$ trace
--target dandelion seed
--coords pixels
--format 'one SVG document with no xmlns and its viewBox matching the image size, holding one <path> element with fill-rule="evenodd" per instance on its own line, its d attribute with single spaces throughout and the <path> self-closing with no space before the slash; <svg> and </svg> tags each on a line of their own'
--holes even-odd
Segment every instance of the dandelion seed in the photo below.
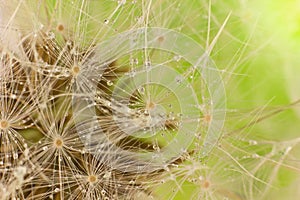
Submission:
<svg viewBox="0 0 300 200">
<path fill-rule="evenodd" d="M 78 66 L 73 66 L 72 68 L 72 72 L 74 76 L 78 75 L 80 71 L 80 67 Z"/>
<path fill-rule="evenodd" d="M 0 129 L 5 130 L 8 128 L 9 128 L 9 122 L 6 120 L 1 120 L 0 123 Z"/>
<path fill-rule="evenodd" d="M 57 26 L 57 30 L 60 32 L 64 31 L 65 28 L 63 24 L 58 24 Z"/>
<path fill-rule="evenodd" d="M 63 144 L 63 140 L 59 138 L 58 138 L 54 140 L 54 146 L 57 148 L 62 148 Z"/>
</svg>

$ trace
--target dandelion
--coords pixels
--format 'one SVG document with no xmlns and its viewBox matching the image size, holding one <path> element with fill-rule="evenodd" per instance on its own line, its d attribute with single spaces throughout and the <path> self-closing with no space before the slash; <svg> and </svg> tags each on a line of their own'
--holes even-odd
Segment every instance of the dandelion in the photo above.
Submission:
<svg viewBox="0 0 300 200">
<path fill-rule="evenodd" d="M 141 185 L 142 175 L 132 174 L 125 174 L 115 169 L 114 169 L 104 165 L 103 160 L 107 160 L 99 156 L 100 154 L 96 156 L 83 155 L 82 164 L 80 167 L 70 169 L 69 177 L 72 177 L 65 186 L 65 190 L 69 189 L 70 193 L 69 195 L 69 199 L 132 199 L 135 194 L 139 191 L 143 191 L 143 187 Z"/>
<path fill-rule="evenodd" d="M 34 124 L 33 122 L 36 109 L 36 103 L 38 99 L 35 94 L 31 92 L 29 87 L 25 70 L 16 60 L 9 55 L 4 52 L 1 52 L 1 76 L 0 80 L 1 84 L 0 89 L 0 98 L 1 102 L 0 107 L 0 121 L 1 155 L 1 161 L 2 165 L 13 165 L 14 161 L 17 160 L 20 153 L 22 151 L 27 147 L 27 142 L 23 137 L 22 131 L 30 129 Z"/>
</svg>

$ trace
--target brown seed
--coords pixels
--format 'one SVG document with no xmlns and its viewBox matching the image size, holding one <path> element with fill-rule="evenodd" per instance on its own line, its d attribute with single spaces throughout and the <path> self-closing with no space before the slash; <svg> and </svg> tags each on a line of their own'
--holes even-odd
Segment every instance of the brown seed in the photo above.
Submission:
<svg viewBox="0 0 300 200">
<path fill-rule="evenodd" d="M 161 36 L 157 38 L 157 40 L 160 44 L 161 43 L 165 40 L 164 36 Z"/>
<path fill-rule="evenodd" d="M 210 186 L 210 182 L 207 180 L 205 180 L 202 185 L 202 186 L 204 189 L 208 189 Z"/>
<path fill-rule="evenodd" d="M 80 71 L 80 67 L 78 66 L 74 66 L 73 65 L 72 70 L 73 75 L 77 75 Z"/>
<path fill-rule="evenodd" d="M 207 123 L 210 123 L 212 119 L 212 116 L 208 114 L 207 113 L 204 117 L 204 121 Z"/>
<path fill-rule="evenodd" d="M 61 148 L 63 145 L 63 141 L 62 140 L 58 138 L 58 140 L 57 138 L 54 142 L 54 144 L 57 148 Z"/>
<path fill-rule="evenodd" d="M 151 109 L 155 108 L 155 103 L 153 102 L 149 102 L 149 104 L 148 102 L 146 106 L 147 110 L 151 110 Z"/>
<path fill-rule="evenodd" d="M 7 120 L 1 120 L 0 123 L 0 129 L 2 129 L 3 130 L 8 128 L 9 126 L 9 124 Z"/>
<path fill-rule="evenodd" d="M 57 30 L 61 32 L 64 30 L 64 26 L 61 24 L 60 23 L 57 27 Z"/>
<path fill-rule="evenodd" d="M 94 175 L 90 175 L 88 178 L 88 182 L 92 184 L 96 182 L 97 182 L 97 177 Z"/>
</svg>

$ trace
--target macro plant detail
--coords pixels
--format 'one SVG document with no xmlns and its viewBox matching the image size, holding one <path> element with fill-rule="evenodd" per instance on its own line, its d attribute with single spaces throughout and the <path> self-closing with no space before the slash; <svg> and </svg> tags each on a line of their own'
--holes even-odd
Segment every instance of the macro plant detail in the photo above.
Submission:
<svg viewBox="0 0 300 200">
<path fill-rule="evenodd" d="M 100 132 L 91 131 L 90 136 L 85 131 L 82 135 L 84 142 L 93 143 L 97 141 L 100 149 L 111 149 L 111 153 L 117 155 L 118 158 L 112 157 L 114 165 L 120 160 L 123 170 L 146 171 L 160 169 L 179 158 L 185 152 L 192 151 L 187 148 L 193 143 L 203 143 L 203 148 L 195 153 L 204 158 L 216 144 L 220 136 L 225 116 L 225 92 L 220 76 L 210 60 L 208 60 L 202 47 L 190 38 L 171 30 L 156 28 L 145 28 L 122 33 L 100 44 L 95 52 L 94 56 L 103 60 L 103 66 L 107 66 L 107 60 L 118 59 L 125 54 L 132 52 L 139 58 L 138 50 L 154 49 L 158 52 L 162 58 L 167 51 L 171 52 L 175 56 L 166 55 L 167 60 L 156 65 L 154 60 L 147 60 L 140 65 L 132 66 L 122 77 L 122 72 L 117 73 L 116 83 L 112 80 L 105 80 L 104 87 L 110 86 L 113 90 L 108 92 L 112 97 L 97 93 L 97 85 L 94 86 L 96 99 L 95 100 L 96 107 L 105 107 L 111 115 L 109 125 L 101 125 L 101 117 L 97 117 L 103 132 L 113 132 L 116 136 L 115 141 L 109 141 L 109 133 L 104 134 Z M 114 146 L 127 137 L 135 137 L 149 142 L 154 139 L 156 147 L 153 152 L 130 152 Z M 181 60 L 187 61 L 191 65 L 177 72 L 173 65 Z M 198 127 L 206 123 L 208 130 L 198 133 Z M 92 144 L 87 147 L 98 153 L 99 149 Z M 208 102 L 206 114 L 203 109 L 203 100 Z M 214 116 L 209 120 L 205 120 L 206 115 Z M 204 139 L 194 142 L 196 137 Z M 88 107 L 92 100 L 90 99 L 85 107 Z M 95 128 L 96 120 L 90 126 Z M 96 113 L 92 116 L 85 115 L 90 120 Z M 206 93 L 212 97 L 201 96 Z M 140 164 L 136 159 L 143 160 Z M 160 138 L 155 138 L 158 133 Z M 116 43 L 115 48 L 111 46 Z M 91 72 L 93 77 L 95 72 Z"/>
<path fill-rule="evenodd" d="M 0 190 L 0 200 L 33 199 L 87 199 L 129 199 L 164 199 L 235 200 L 291 199 L 298 193 L 295 189 L 299 181 L 299 137 L 290 135 L 286 137 L 276 133 L 279 122 L 275 120 L 288 112 L 290 121 L 299 119 L 295 116 L 299 100 L 285 102 L 281 105 L 273 105 L 270 99 L 266 102 L 254 104 L 259 90 L 254 91 L 247 81 L 258 81 L 247 66 L 254 62 L 259 50 L 265 48 L 265 42 L 256 41 L 259 30 L 250 26 L 255 13 L 250 6 L 248 11 L 244 1 L 233 2 L 162 0 L 137 1 L 119 0 L 78 0 L 73 1 L 53 0 L 2 0 L 0 6 Z M 264 95 L 269 92 L 268 85 L 264 85 Z"/>
</svg>

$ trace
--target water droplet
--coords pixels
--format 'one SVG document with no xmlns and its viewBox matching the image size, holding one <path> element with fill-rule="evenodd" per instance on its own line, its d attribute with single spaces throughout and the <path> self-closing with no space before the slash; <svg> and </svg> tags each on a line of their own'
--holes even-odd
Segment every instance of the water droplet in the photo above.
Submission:
<svg viewBox="0 0 300 200">
<path fill-rule="evenodd" d="M 105 196 L 104 195 L 106 194 L 106 192 L 103 188 L 101 191 L 101 195 Z"/>
<path fill-rule="evenodd" d="M 44 25 L 42 24 L 40 24 L 40 29 L 43 29 L 44 27 Z"/>
<path fill-rule="evenodd" d="M 74 46 L 70 51 L 70 54 L 75 55 L 79 55 L 79 53 Z"/>
<path fill-rule="evenodd" d="M 257 141 L 253 140 L 249 140 L 249 145 L 257 145 Z"/>
<path fill-rule="evenodd" d="M 133 58 L 131 59 L 130 60 L 130 64 L 133 65 L 138 65 L 139 62 L 137 58 Z"/>
<path fill-rule="evenodd" d="M 144 22 L 144 18 L 145 17 L 141 16 L 136 18 L 137 24 L 142 24 Z"/>
<path fill-rule="evenodd" d="M 286 154 L 292 150 L 292 147 L 290 146 L 288 146 L 285 151 L 285 155 Z"/>
<path fill-rule="evenodd" d="M 105 172 L 104 176 L 103 177 L 103 178 L 108 179 L 111 177 L 111 172 Z"/>
<path fill-rule="evenodd" d="M 107 101 L 109 102 L 106 102 L 107 107 L 111 107 L 112 103 L 111 105 L 111 102 Z"/>
<path fill-rule="evenodd" d="M 18 154 L 16 153 L 13 154 L 13 159 L 18 159 Z"/>
<path fill-rule="evenodd" d="M 68 40 L 67 39 L 66 44 L 67 46 L 71 46 L 72 44 L 72 42 Z"/>
<path fill-rule="evenodd" d="M 252 158 L 259 158 L 259 155 L 258 154 L 254 154 L 253 153 Z"/>
<path fill-rule="evenodd" d="M 177 55 L 173 57 L 173 60 L 177 62 L 179 62 L 181 60 L 181 56 L 179 55 Z"/>
<path fill-rule="evenodd" d="M 150 71 L 152 66 L 151 65 L 151 61 L 150 60 L 146 60 L 144 66 L 145 64 L 146 70 L 146 71 Z"/>
<path fill-rule="evenodd" d="M 60 189 L 59 188 L 55 188 L 54 192 L 56 193 L 60 191 Z"/>
<path fill-rule="evenodd" d="M 47 33 L 49 39 L 54 39 L 55 38 L 55 34 L 51 31 Z"/>
<path fill-rule="evenodd" d="M 184 115 L 181 113 L 177 113 L 177 117 L 182 117 Z"/>
<path fill-rule="evenodd" d="M 105 24 L 109 24 L 109 20 L 107 19 L 105 19 L 104 22 Z"/>
<path fill-rule="evenodd" d="M 108 79 L 107 84 L 108 86 L 112 86 L 113 84 L 113 82 L 109 80 Z"/>
<path fill-rule="evenodd" d="M 145 88 L 144 87 L 140 87 L 139 89 L 138 87 L 138 92 L 141 94 L 145 94 Z"/>
<path fill-rule="evenodd" d="M 129 74 L 130 77 L 135 77 L 136 73 L 135 69 L 134 71 L 133 69 Z"/>
<path fill-rule="evenodd" d="M 126 0 L 119 0 L 118 3 L 120 5 L 124 5 L 126 2 Z"/>
<path fill-rule="evenodd" d="M 175 80 L 177 84 L 181 84 L 183 80 L 182 77 L 183 76 L 176 76 Z"/>
</svg>

